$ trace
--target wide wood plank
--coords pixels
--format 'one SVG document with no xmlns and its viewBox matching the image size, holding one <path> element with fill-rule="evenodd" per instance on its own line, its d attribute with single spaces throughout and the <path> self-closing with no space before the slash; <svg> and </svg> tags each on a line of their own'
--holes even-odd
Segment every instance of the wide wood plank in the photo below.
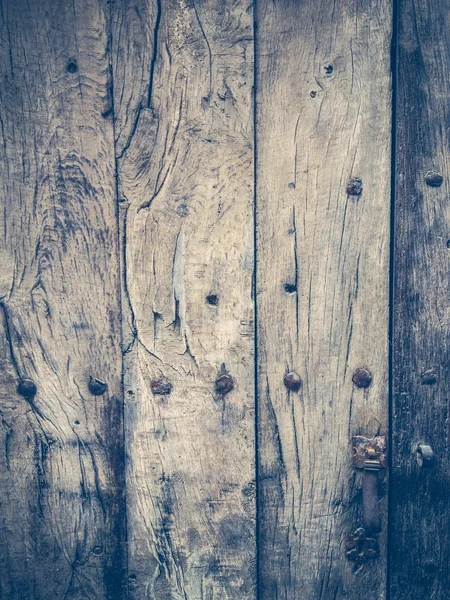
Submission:
<svg viewBox="0 0 450 600">
<path fill-rule="evenodd" d="M 450 188 L 449 118 L 450 47 L 448 37 L 450 22 L 450 2 L 438 0 L 399 1 L 399 21 L 397 66 L 398 78 L 396 109 L 397 119 L 394 296 L 392 464 L 391 600 L 442 600 L 448 597 L 450 586 L 448 563 L 450 540 L 450 444 L 449 408 L 450 386 L 449 372 L 450 324 L 449 284 L 450 210 L 448 199 Z M 437 460 L 431 468 L 419 466 L 416 453 L 419 444 L 431 445 Z"/>
<path fill-rule="evenodd" d="M 255 598 L 255 493 L 253 311 L 252 284 L 253 256 L 253 113 L 252 109 L 253 57 L 252 11 L 247 2 L 165 0 L 157 2 L 125 0 L 114 7 L 113 40 L 113 64 L 117 151 L 122 230 L 125 411 L 126 424 L 129 588 L 132 599 L 249 600 Z"/>
<path fill-rule="evenodd" d="M 1 258 L 0 262 L 1 334 L 0 442 L 1 446 L 0 597 L 10 600 L 106 599 L 121 598 L 122 558 L 122 425 L 120 294 L 118 270 L 118 233 L 115 196 L 114 145 L 109 73 L 107 1 L 77 0 L 70 2 L 3 0 L 0 9 L 0 114 Z M 16 389 L 23 378 L 32 379 L 38 391 L 21 396 Z M 92 387 L 91 376 L 108 384 L 105 393 L 99 383 Z"/>
<path fill-rule="evenodd" d="M 351 443 L 352 435 L 388 434 L 388 301 L 391 107 L 390 70 L 391 2 L 347 0 L 308 2 L 258 0 L 257 6 L 256 97 L 257 102 L 256 161 L 257 234 L 259 499 L 261 598 L 273 600 L 385 598 L 386 586 L 386 498 L 381 501 L 383 531 L 379 539 L 382 556 L 355 567 L 346 557 L 346 540 L 361 524 L 361 475 L 353 470 Z M 369 387 L 358 387 L 352 380 L 357 369 L 369 370 L 373 379 Z"/>
</svg>

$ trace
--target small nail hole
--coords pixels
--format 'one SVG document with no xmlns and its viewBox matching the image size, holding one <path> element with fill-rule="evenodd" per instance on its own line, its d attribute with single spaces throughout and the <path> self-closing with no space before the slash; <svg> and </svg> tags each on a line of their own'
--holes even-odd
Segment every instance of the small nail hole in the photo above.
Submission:
<svg viewBox="0 0 450 600">
<path fill-rule="evenodd" d="M 333 65 L 329 64 L 324 67 L 325 72 L 328 74 L 334 73 L 333 72 L 334 68 Z"/>
<path fill-rule="evenodd" d="M 295 284 L 287 283 L 284 286 L 285 291 L 290 294 L 291 293 L 293 293 L 297 291 L 297 288 Z"/>
<path fill-rule="evenodd" d="M 208 294 L 210 295 L 206 296 L 206 300 L 207 304 L 214 306 L 217 306 L 219 301 L 219 299 L 217 295 L 215 294 Z"/>
</svg>

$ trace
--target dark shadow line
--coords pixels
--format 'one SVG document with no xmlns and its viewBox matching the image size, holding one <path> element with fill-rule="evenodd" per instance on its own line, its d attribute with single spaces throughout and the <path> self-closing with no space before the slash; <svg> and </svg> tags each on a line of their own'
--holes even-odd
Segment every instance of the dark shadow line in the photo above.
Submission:
<svg viewBox="0 0 450 600">
<path fill-rule="evenodd" d="M 391 566 L 393 533 L 391 525 L 394 521 L 393 517 L 392 484 L 393 462 L 392 454 L 393 448 L 393 416 L 394 400 L 393 396 L 394 358 L 394 339 L 395 331 L 394 312 L 395 290 L 395 261 L 396 175 L 397 118 L 397 95 L 398 41 L 399 11 L 399 0 L 393 0 L 392 19 L 391 64 L 391 80 L 392 84 L 391 107 L 391 175 L 390 206 L 390 246 L 389 269 L 389 304 L 388 345 L 388 471 L 389 475 L 388 490 L 387 548 L 386 555 L 386 600 L 391 600 Z"/>
<path fill-rule="evenodd" d="M 253 1 L 253 46 L 254 50 L 253 73 L 253 231 L 254 235 L 253 242 L 254 261 L 253 266 L 253 283 L 254 327 L 254 386 L 255 408 L 255 502 L 255 536 L 256 554 L 255 558 L 256 566 L 256 600 L 262 597 L 261 588 L 260 566 L 261 562 L 260 558 L 261 544 L 260 530 L 261 514 L 260 481 L 259 406 L 259 392 L 258 369 L 259 362 L 258 349 L 258 292 L 257 265 L 258 257 L 257 248 L 258 232 L 257 227 L 258 223 L 257 204 L 257 102 L 258 54 L 257 33 L 258 29 L 257 20 L 257 0 Z"/>
</svg>

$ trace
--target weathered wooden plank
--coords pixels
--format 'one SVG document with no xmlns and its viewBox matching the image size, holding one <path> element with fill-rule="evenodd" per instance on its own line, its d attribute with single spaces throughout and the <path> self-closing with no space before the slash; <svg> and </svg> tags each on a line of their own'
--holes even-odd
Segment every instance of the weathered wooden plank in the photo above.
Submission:
<svg viewBox="0 0 450 600">
<path fill-rule="evenodd" d="M 351 439 L 354 434 L 388 433 L 388 295 L 390 155 L 390 58 L 391 2 L 349 0 L 306 2 L 260 0 L 257 5 L 256 97 L 257 101 L 256 186 L 257 208 L 258 399 L 261 578 L 261 598 L 293 599 L 384 598 L 386 589 L 385 573 L 386 501 L 381 502 L 384 530 L 379 539 L 383 557 L 367 562 L 357 574 L 346 559 L 345 540 L 361 523 L 361 476 L 352 469 Z M 358 388 L 351 380 L 357 368 L 369 369 L 373 379 L 369 388 Z M 302 378 L 300 391 L 289 390 L 284 381 L 284 375 L 292 370 Z M 352 176 L 362 180 L 362 193 L 358 194 L 358 181 L 348 193 L 347 185 Z"/>
<path fill-rule="evenodd" d="M 125 413 L 126 424 L 129 586 L 131 597 L 159 599 L 254 599 L 255 576 L 254 385 L 252 272 L 253 268 L 253 113 L 252 109 L 253 41 L 251 10 L 247 2 L 165 0 L 161 3 L 129 0 L 116 4 L 112 37 L 118 167 L 121 204 L 123 249 Z"/>
<path fill-rule="evenodd" d="M 118 268 L 118 236 L 115 195 L 114 144 L 109 75 L 107 3 L 99 0 L 76 0 L 69 2 L 3 0 L 0 12 L 0 140 L 1 232 L 2 255 L 0 271 L 1 323 L 1 451 L 0 597 L 10 600 L 42 599 L 121 598 L 122 550 L 121 507 L 121 418 L 122 412 L 120 328 L 120 286 Z M 15 391 L 20 378 L 30 377 L 37 386 L 36 396 L 25 398 Z M 89 388 L 90 376 L 104 379 L 108 387 L 104 395 L 94 395 Z"/>
<path fill-rule="evenodd" d="M 397 113 L 394 300 L 392 451 L 391 600 L 439 600 L 449 597 L 450 575 L 448 568 L 450 506 L 449 379 L 450 318 L 449 295 L 449 233 L 450 211 L 448 200 L 449 188 L 449 121 L 448 84 L 450 76 L 450 47 L 448 41 L 450 22 L 450 2 L 437 0 L 399 2 Z M 419 443 L 431 444 L 437 458 L 433 469 L 420 468 L 416 460 L 416 451 Z"/>
</svg>

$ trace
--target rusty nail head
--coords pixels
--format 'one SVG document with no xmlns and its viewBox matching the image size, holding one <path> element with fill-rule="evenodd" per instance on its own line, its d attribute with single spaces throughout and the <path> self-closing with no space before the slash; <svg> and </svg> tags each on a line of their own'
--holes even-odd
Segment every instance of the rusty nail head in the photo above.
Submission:
<svg viewBox="0 0 450 600">
<path fill-rule="evenodd" d="M 431 385 L 436 383 L 438 379 L 437 373 L 432 369 L 428 369 L 430 370 L 424 371 L 421 375 L 421 384 L 424 385 Z"/>
<path fill-rule="evenodd" d="M 37 391 L 37 386 L 32 380 L 28 379 L 24 379 L 19 382 L 17 389 L 17 392 L 21 395 L 26 398 L 30 398 L 34 397 Z"/>
<path fill-rule="evenodd" d="M 106 392 L 107 386 L 107 384 L 103 381 L 99 379 L 95 378 L 94 379 L 91 375 L 88 385 L 89 391 L 94 395 L 102 395 Z"/>
<path fill-rule="evenodd" d="M 387 442 L 385 436 L 376 436 L 372 438 L 368 438 L 364 436 L 359 435 L 353 437 L 352 444 L 354 454 L 353 457 L 353 467 L 362 469 L 367 468 L 374 468 L 378 469 L 387 467 Z"/>
<path fill-rule="evenodd" d="M 358 368 L 354 373 L 352 379 L 353 383 L 359 388 L 367 388 L 371 385 L 372 381 L 372 375 L 370 371 L 364 368 Z"/>
<path fill-rule="evenodd" d="M 169 395 L 172 390 L 172 385 L 170 381 L 165 377 L 160 377 L 159 379 L 151 381 L 151 390 L 154 395 Z"/>
<path fill-rule="evenodd" d="M 429 468 L 434 466 L 435 462 L 435 455 L 433 450 L 430 445 L 426 444 L 420 443 L 417 448 L 417 460 L 420 467 Z"/>
<path fill-rule="evenodd" d="M 284 377 L 284 383 L 286 387 L 290 390 L 294 392 L 297 392 L 300 388 L 302 384 L 302 381 L 299 375 L 292 371 L 287 373 L 286 373 Z"/>
<path fill-rule="evenodd" d="M 222 374 L 216 379 L 215 384 L 215 390 L 218 395 L 222 396 L 226 395 L 233 390 L 234 386 L 234 382 L 232 377 L 228 374 Z"/>
<path fill-rule="evenodd" d="M 348 195 L 360 196 L 362 192 L 363 188 L 361 179 L 356 177 L 351 177 L 348 182 L 347 184 L 346 191 Z"/>
<path fill-rule="evenodd" d="M 435 187 L 440 187 L 443 181 L 443 179 L 442 175 L 437 172 L 438 171 L 431 170 L 427 172 L 425 176 L 425 180 L 428 186 Z"/>
</svg>

